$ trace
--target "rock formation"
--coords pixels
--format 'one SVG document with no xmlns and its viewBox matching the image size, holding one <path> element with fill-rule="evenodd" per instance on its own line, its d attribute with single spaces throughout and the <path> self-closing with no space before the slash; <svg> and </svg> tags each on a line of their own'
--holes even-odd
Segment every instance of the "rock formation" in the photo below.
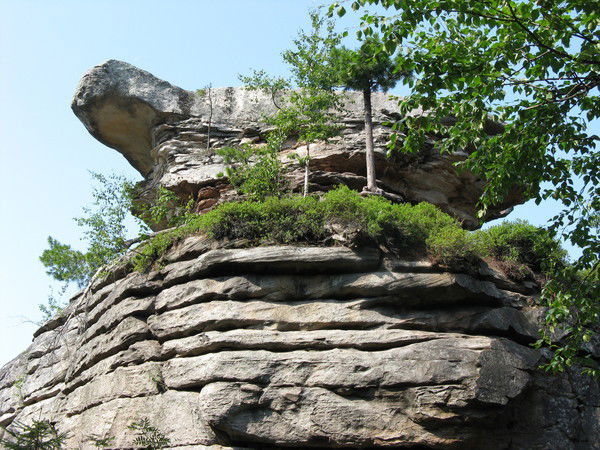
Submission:
<svg viewBox="0 0 600 450">
<path fill-rule="evenodd" d="M 560 377 L 549 377 L 535 370 L 542 355 L 528 346 L 536 337 L 539 310 L 531 304 L 532 286 L 514 283 L 484 265 L 476 276 L 442 271 L 426 261 L 406 261 L 385 257 L 376 249 L 355 252 L 345 248 L 296 247 L 222 248 L 202 237 L 189 237 L 170 253 L 165 268 L 145 274 L 114 268 L 110 276 L 73 299 L 64 314 L 40 328 L 31 347 L 0 372 L 0 425 L 46 417 L 71 435 L 67 448 L 91 448 L 89 436 L 116 437 L 115 448 L 130 448 L 133 439 L 125 427 L 134 419 L 145 417 L 167 434 L 174 446 L 211 446 L 330 448 L 372 448 L 377 447 L 526 449 L 531 448 L 598 448 L 599 386 L 573 373 Z"/>
<path fill-rule="evenodd" d="M 216 242 L 202 236 L 191 236 L 178 243 L 164 258 L 166 264 L 147 273 L 129 272 L 121 261 L 72 299 L 66 311 L 39 328 L 29 349 L 0 370 L 0 426 L 45 419 L 70 435 L 66 448 L 93 448 L 90 437 L 114 437 L 113 448 L 133 448 L 133 437 L 126 428 L 133 420 L 146 418 L 168 436 L 174 448 L 250 448 L 595 449 L 600 448 L 600 391 L 597 383 L 573 371 L 553 377 L 536 369 L 546 355 L 528 345 L 536 339 L 542 310 L 534 304 L 538 289 L 535 283 L 515 283 L 484 262 L 469 272 L 439 267 L 429 261 L 393 257 L 374 248 L 275 246 L 241 248 L 234 242 Z M 161 184 L 199 195 L 208 188 L 223 194 L 228 188 L 216 175 L 222 165 L 205 146 L 205 114 L 197 98 L 124 63 L 109 61 L 85 74 L 74 101 L 75 111 L 95 137 L 122 152 L 145 177 L 148 188 Z M 429 151 L 411 163 L 382 161 L 381 183 L 412 201 L 427 199 L 467 220 L 473 215 L 473 200 L 482 185 L 471 175 L 457 175 L 450 164 L 453 157 L 440 157 Z M 263 106 L 249 108 L 243 89 L 216 90 L 215 146 L 261 134 L 252 113 L 261 114 Z M 363 183 L 356 120 L 348 118 L 349 130 L 339 142 L 322 146 L 317 158 L 323 187 L 338 181 Z M 394 108 L 391 102 L 377 96 L 378 118 L 383 107 Z M 395 178 L 391 174 L 420 178 L 420 185 L 410 186 L 410 178 Z M 380 145 L 387 133 L 379 126 Z"/>
<path fill-rule="evenodd" d="M 185 196 L 192 195 L 198 202 L 199 210 L 208 208 L 227 196 L 230 187 L 216 175 L 225 170 L 222 160 L 213 149 L 242 142 L 261 143 L 266 129 L 263 118 L 277 110 L 272 99 L 265 94 L 238 88 L 212 88 L 209 103 L 206 93 L 201 95 L 175 87 L 147 72 L 123 62 L 111 60 L 93 68 L 84 75 L 78 87 L 72 103 L 73 110 L 93 136 L 105 144 L 118 150 L 145 178 L 143 185 L 150 192 L 160 184 Z M 476 215 L 476 206 L 483 187 L 483 180 L 468 171 L 457 172 L 453 164 L 464 159 L 465 154 L 439 155 L 430 144 L 419 154 L 386 158 L 387 144 L 391 130 L 381 124 L 399 118 L 397 102 L 381 93 L 375 93 L 372 99 L 377 173 L 379 186 L 413 204 L 426 200 L 458 218 L 469 229 L 480 227 Z M 344 94 L 346 111 L 342 118 L 344 130 L 341 136 L 324 143 L 311 145 L 311 191 L 326 190 L 343 183 L 359 191 L 366 183 L 364 153 L 362 93 L 350 92 Z M 490 209 L 487 220 L 509 214 L 511 206 L 524 200 L 516 189 L 502 204 Z M 287 154 L 292 151 L 303 152 L 291 142 L 287 151 L 282 152 L 282 160 L 289 161 Z M 299 183 L 303 175 L 299 171 L 290 175 Z M 211 148 L 207 149 L 207 135 L 210 126 Z M 488 131 L 492 134 L 498 127 L 491 122 Z"/>
</svg>

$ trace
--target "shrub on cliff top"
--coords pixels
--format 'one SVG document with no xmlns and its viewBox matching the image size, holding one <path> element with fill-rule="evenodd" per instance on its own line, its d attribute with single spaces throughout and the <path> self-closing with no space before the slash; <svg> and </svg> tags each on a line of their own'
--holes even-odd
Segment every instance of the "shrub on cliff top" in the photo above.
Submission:
<svg viewBox="0 0 600 450">
<path fill-rule="evenodd" d="M 213 238 L 247 239 L 257 244 L 268 243 L 318 242 L 325 237 L 325 231 L 323 225 L 323 217 L 319 215 L 319 200 L 313 197 L 304 198 L 295 196 L 282 198 L 270 197 L 263 201 L 249 201 L 225 203 L 212 211 L 199 218 L 199 228 L 204 230 Z"/>
<path fill-rule="evenodd" d="M 503 261 L 507 261 L 524 265 L 538 274 L 549 271 L 549 265 L 555 263 L 564 263 L 566 259 L 566 252 L 547 230 L 532 225 L 522 220 L 506 221 L 489 229 L 476 232 L 474 236 L 482 254 Z"/>
<path fill-rule="evenodd" d="M 321 197 L 271 197 L 263 201 L 247 201 L 226 203 L 203 215 L 195 217 L 182 227 L 154 237 L 140 247 L 132 259 L 134 269 L 141 270 L 146 268 L 178 238 L 199 232 L 203 232 L 216 239 L 245 239 L 252 245 L 280 243 L 284 244 L 295 243 L 322 244 L 334 233 L 331 225 L 335 224 L 338 229 L 351 229 L 358 230 L 373 243 L 395 250 L 423 254 L 435 251 L 435 257 L 445 262 L 474 257 L 476 247 L 457 221 L 431 204 L 424 203 L 414 206 L 406 204 L 394 204 L 379 196 L 363 197 L 343 185 Z"/>
<path fill-rule="evenodd" d="M 330 245 L 332 235 L 342 231 L 355 230 L 364 240 L 408 256 L 428 256 L 442 264 L 470 261 L 478 257 L 488 257 L 516 264 L 515 269 L 529 273 L 546 271 L 548 261 L 565 263 L 566 253 L 547 231 L 522 221 L 508 222 L 472 233 L 462 229 L 458 221 L 429 203 L 421 203 L 417 205 L 394 204 L 380 196 L 364 197 L 344 186 L 326 193 L 323 197 L 270 197 L 262 201 L 251 200 L 226 203 L 205 214 L 189 218 L 183 226 L 157 235 L 139 247 L 131 261 L 135 270 L 144 270 L 168 250 L 174 242 L 180 238 L 197 233 L 204 233 L 215 239 L 241 239 L 252 245 L 301 243 L 317 245 Z"/>
</svg>

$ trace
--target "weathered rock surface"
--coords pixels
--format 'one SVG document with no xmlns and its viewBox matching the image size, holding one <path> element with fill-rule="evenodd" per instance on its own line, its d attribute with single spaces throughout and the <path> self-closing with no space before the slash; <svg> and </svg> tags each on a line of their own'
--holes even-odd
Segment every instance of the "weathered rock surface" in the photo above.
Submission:
<svg viewBox="0 0 600 450">
<path fill-rule="evenodd" d="M 199 235 L 184 238 L 162 258 L 165 266 L 147 273 L 129 273 L 122 261 L 113 264 L 103 277 L 75 296 L 61 315 L 50 320 L 35 333 L 31 347 L 0 370 L 0 428 L 47 419 L 69 435 L 66 448 L 94 448 L 91 438 L 114 438 L 113 448 L 135 448 L 134 437 L 127 425 L 145 417 L 179 449 L 380 448 L 477 449 L 600 449 L 600 390 L 598 384 L 574 371 L 552 377 L 536 369 L 546 355 L 532 348 L 543 312 L 534 301 L 539 287 L 533 282 L 516 283 L 485 263 L 464 273 L 437 266 L 430 261 L 396 258 L 372 248 L 277 246 L 236 249 L 233 241 L 224 246 Z M 239 88 L 212 89 L 212 119 L 206 98 L 178 88 L 124 62 L 110 61 L 91 69 L 81 80 L 72 107 L 94 137 L 121 152 L 145 177 L 143 184 L 148 193 L 160 185 L 196 198 L 198 211 L 209 208 L 232 195 L 230 187 L 217 175 L 224 167 L 213 149 L 242 142 L 260 144 L 266 131 L 261 119 L 275 108 L 270 99 Z M 475 206 L 483 185 L 472 173 L 457 173 L 452 164 L 466 155 L 437 155 L 430 146 L 416 156 L 391 159 L 383 157 L 390 130 L 381 123 L 396 114 L 394 102 L 380 94 L 374 96 L 379 186 L 411 202 L 429 201 L 460 218 L 466 227 L 476 227 Z M 365 183 L 360 99 L 353 93 L 346 94 L 345 130 L 341 138 L 312 146 L 312 191 L 324 191 L 341 182 L 359 190 Z M 490 212 L 493 217 L 520 200 L 517 195 Z M 291 141 L 281 155 L 303 149 Z M 208 127 L 212 144 L 207 150 Z"/>
<path fill-rule="evenodd" d="M 105 144 L 118 150 L 145 178 L 142 196 L 150 196 L 160 184 L 186 197 L 193 196 L 200 211 L 231 197 L 232 193 L 225 180 L 216 175 L 225 170 L 221 158 L 214 153 L 216 148 L 244 143 L 259 144 L 263 142 L 266 129 L 263 119 L 277 109 L 268 95 L 239 88 L 215 88 L 201 95 L 175 87 L 149 73 L 121 61 L 110 60 L 91 69 L 82 77 L 71 107 L 93 136 Z M 382 123 L 399 118 L 397 103 L 384 94 L 374 93 L 373 98 L 376 165 L 379 186 L 411 203 L 428 201 L 459 218 L 467 228 L 477 228 L 480 224 L 474 212 L 484 184 L 481 178 L 467 171 L 457 172 L 452 164 L 465 158 L 466 153 L 440 156 L 429 143 L 418 155 L 408 155 L 386 158 L 386 147 L 391 130 Z M 311 191 L 325 191 L 342 183 L 359 190 L 366 184 L 365 173 L 362 101 L 359 92 L 343 93 L 346 111 L 341 119 L 344 127 L 341 135 L 327 142 L 311 145 Z M 490 209 L 487 219 L 497 218 L 507 214 L 512 206 L 524 200 L 516 190 L 502 204 Z M 289 162 L 288 153 L 292 151 L 301 154 L 307 150 L 291 140 L 281 154 L 282 160 Z M 303 172 L 296 170 L 289 175 L 293 186 L 300 186 Z M 494 133 L 494 124 L 490 124 L 488 132 Z M 206 145 L 210 127 L 210 148 Z"/>
<path fill-rule="evenodd" d="M 95 282 L 85 294 L 76 296 L 63 315 L 40 328 L 29 350 L 0 370 L 0 426 L 46 418 L 71 435 L 66 448 L 93 448 L 90 437 L 114 437 L 114 448 L 134 447 L 127 425 L 144 416 L 169 437 L 174 448 L 302 448 L 569 449 L 600 448 L 600 392 L 596 383 L 573 372 L 553 378 L 536 370 L 544 355 L 528 345 L 535 339 L 540 311 L 526 294 L 532 288 L 511 282 L 489 267 L 482 267 L 477 276 L 445 271 L 429 263 L 391 259 L 372 249 L 292 247 L 216 248 L 201 237 L 189 237 L 170 252 L 165 268 L 145 274 L 114 270 L 108 279 Z"/>
</svg>

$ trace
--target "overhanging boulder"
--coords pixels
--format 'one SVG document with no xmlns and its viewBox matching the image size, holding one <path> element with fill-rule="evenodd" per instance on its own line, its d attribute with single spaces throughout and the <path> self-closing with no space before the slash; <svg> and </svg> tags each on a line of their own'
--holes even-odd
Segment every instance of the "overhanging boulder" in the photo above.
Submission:
<svg viewBox="0 0 600 450">
<path fill-rule="evenodd" d="M 110 60 L 91 69 L 82 77 L 72 103 L 73 110 L 93 136 L 108 146 L 117 150 L 145 177 L 141 190 L 150 197 L 157 186 L 164 186 L 187 198 L 195 198 L 199 212 L 231 197 L 230 185 L 217 175 L 225 170 L 222 160 L 215 152 L 216 148 L 244 143 L 261 144 L 268 128 L 262 119 L 277 110 L 273 99 L 262 93 L 241 88 L 216 88 L 200 93 L 190 92 L 177 87 L 125 62 Z M 376 93 L 372 96 L 377 177 L 380 187 L 409 203 L 430 202 L 458 218 L 466 228 L 472 229 L 481 226 L 476 214 L 476 207 L 484 185 L 483 178 L 467 171 L 457 172 L 453 163 L 466 159 L 467 153 L 439 155 L 431 142 L 418 155 L 398 155 L 388 159 L 386 155 L 391 129 L 383 124 L 399 117 L 397 102 L 385 94 Z M 344 129 L 339 137 L 311 146 L 311 192 L 323 192 L 341 183 L 360 190 L 366 183 L 361 93 L 356 92 L 339 93 L 344 97 L 345 111 L 340 119 Z M 512 206 L 524 200 L 516 188 L 501 204 L 489 209 L 486 220 L 504 216 L 510 212 Z M 289 162 L 288 154 L 293 151 L 302 154 L 307 149 L 291 140 L 281 153 L 282 160 Z M 302 176 L 299 168 L 288 174 L 293 186 L 300 187 Z M 490 125 L 490 133 L 498 130 Z"/>
</svg>

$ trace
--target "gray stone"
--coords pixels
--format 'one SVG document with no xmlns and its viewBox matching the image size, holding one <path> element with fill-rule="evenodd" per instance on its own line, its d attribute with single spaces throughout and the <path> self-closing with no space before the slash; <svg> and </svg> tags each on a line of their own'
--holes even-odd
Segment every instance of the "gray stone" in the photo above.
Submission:
<svg viewBox="0 0 600 450">
<path fill-rule="evenodd" d="M 82 370 L 89 367 L 103 359 L 129 347 L 133 343 L 144 340 L 148 337 L 148 327 L 145 321 L 130 316 L 125 318 L 110 332 L 92 339 L 80 347 L 78 351 L 70 365 L 66 378 L 70 380 Z"/>
<path fill-rule="evenodd" d="M 66 448 L 77 448 L 82 444 L 87 444 L 88 448 L 93 448 L 89 440 L 91 436 L 116 438 L 111 445 L 115 448 L 132 448 L 135 435 L 126 428 L 133 422 L 145 418 L 169 438 L 173 446 L 182 446 L 198 444 L 205 445 L 217 444 L 217 438 L 200 414 L 200 394 L 193 392 L 183 392 L 169 391 L 162 394 L 145 397 L 125 398 L 117 398 L 90 408 L 82 413 L 65 418 L 62 423 L 61 429 L 69 433 L 70 437 L 66 444 Z"/>
<path fill-rule="evenodd" d="M 429 332 L 416 330 L 377 329 L 373 330 L 345 330 L 283 331 L 260 329 L 242 329 L 221 332 L 211 331 L 184 338 L 169 340 L 163 343 L 162 350 L 166 358 L 186 356 L 192 356 L 232 349 L 239 350 L 261 349 L 275 351 L 287 351 L 303 349 L 308 350 L 328 350 L 338 348 L 348 348 L 362 350 L 382 350 L 435 339 L 442 339 L 452 337 L 450 333 Z"/>
<path fill-rule="evenodd" d="M 122 321 L 124 317 L 147 314 L 147 315 L 154 311 L 155 297 L 142 298 L 132 297 L 123 300 L 107 309 L 103 308 L 99 304 L 98 309 L 104 310 L 96 315 L 90 314 L 86 322 L 87 330 L 82 336 L 83 341 L 86 342 L 94 337 L 111 330 Z"/>
<path fill-rule="evenodd" d="M 269 246 L 246 249 L 225 249 L 213 250 L 203 254 L 194 260 L 171 264 L 161 271 L 166 283 L 170 284 L 204 276 L 217 276 L 221 274 L 227 274 L 243 272 L 259 273 L 264 272 L 271 274 L 282 273 L 328 273 L 359 272 L 376 269 L 380 263 L 380 254 L 376 249 L 368 248 L 357 251 L 342 247 L 333 247 L 324 252 L 322 247 Z"/>
<path fill-rule="evenodd" d="M 469 442 L 472 435 L 479 431 L 475 425 L 465 425 L 455 432 L 459 416 L 451 411 L 452 398 L 461 396 L 460 387 L 433 388 L 437 395 L 437 404 L 428 410 L 437 414 L 437 427 L 431 432 L 431 422 L 423 424 L 418 410 L 406 406 L 418 399 L 432 395 L 425 388 L 413 387 L 385 390 L 338 392 L 319 387 L 269 387 L 228 382 L 218 382 L 208 385 L 202 392 L 203 412 L 209 424 L 223 432 L 235 443 L 246 444 L 275 444 L 305 448 L 394 448 L 422 446 L 426 448 L 454 448 L 461 443 Z M 440 406 L 447 403 L 449 407 Z"/>
<path fill-rule="evenodd" d="M 249 142 L 256 146 L 263 143 L 266 130 L 265 117 L 277 110 L 269 95 L 240 88 L 215 88 L 211 90 L 212 112 L 206 96 L 181 89 L 125 62 L 111 60 L 90 69 L 82 78 L 73 98 L 72 109 L 91 134 L 103 143 L 119 151 L 146 178 L 142 185 L 142 197 L 151 197 L 158 186 L 164 186 L 185 197 L 196 197 L 198 209 L 203 210 L 231 197 L 231 190 L 218 174 L 224 171 L 222 159 L 214 153 L 215 148 Z M 417 155 L 399 155 L 391 159 L 385 156 L 391 130 L 382 123 L 400 118 L 397 102 L 385 94 L 375 92 L 372 97 L 377 181 L 393 198 L 401 198 L 414 203 L 426 201 L 437 205 L 445 211 L 456 216 L 468 229 L 480 226 L 476 213 L 476 206 L 483 187 L 482 179 L 467 171 L 457 172 L 453 164 L 465 158 L 466 154 L 439 155 L 430 144 Z M 324 143 L 311 144 L 311 189 L 318 191 L 328 190 L 339 184 L 346 184 L 359 191 L 365 184 L 363 120 L 361 92 L 340 92 L 345 108 L 341 121 L 345 128 L 341 136 Z M 487 220 L 506 215 L 514 205 L 525 201 L 516 188 L 502 204 L 489 208 Z M 305 147 L 291 140 L 281 154 L 281 160 L 290 165 L 289 152 L 304 153 Z M 293 185 L 300 188 L 301 170 L 292 170 L 289 177 Z M 209 126 L 211 138 L 209 150 L 207 144 Z M 498 127 L 490 126 L 488 132 L 495 133 Z M 420 110 L 409 114 L 423 114 Z"/>
<path fill-rule="evenodd" d="M 317 448 L 542 449 L 600 449 L 600 387 L 575 368 L 560 375 L 545 374 L 537 369 L 548 353 L 530 348 L 546 311 L 536 303 L 540 288 L 533 281 L 520 283 L 510 280 L 490 261 L 467 270 L 443 268 L 427 260 L 411 260 L 370 247 L 348 249 L 339 243 L 357 244 L 352 231 L 332 224 L 338 239 L 333 247 L 275 246 L 247 248 L 239 241 L 220 243 L 199 235 L 182 239 L 160 259 L 164 266 L 147 273 L 129 273 L 128 259 L 136 249 L 104 268 L 83 291 L 74 296 L 63 314 L 48 321 L 36 333 L 29 349 L 0 370 L 0 428 L 47 419 L 70 436 L 65 448 L 93 448 L 90 438 L 114 438 L 113 448 L 134 448 L 134 437 L 127 425 L 145 417 L 170 439 L 172 448 L 224 450 L 259 448 Z M 213 149 L 242 142 L 260 145 L 264 139 L 263 115 L 274 110 L 269 98 L 238 88 L 213 89 L 213 121 L 209 124 L 207 97 L 184 91 L 128 64 L 112 60 L 90 70 L 81 81 L 72 108 L 94 136 L 122 153 L 144 176 L 142 197 L 165 185 L 182 197 L 193 196 L 200 211 L 237 196 L 218 175 L 224 165 Z M 459 218 L 467 228 L 478 227 L 474 209 L 484 184 L 471 172 L 456 173 L 453 163 L 466 157 L 462 154 L 440 156 L 430 145 L 417 155 L 386 159 L 384 150 L 391 131 L 381 122 L 397 115 L 395 102 L 381 93 L 373 96 L 378 182 L 391 198 L 434 203 Z M 365 182 L 361 106 L 356 93 L 347 93 L 342 136 L 311 146 L 311 190 L 323 192 L 340 183 L 360 190 Z M 513 192 L 504 204 L 491 209 L 490 218 L 506 213 L 502 209 L 523 200 Z M 288 153 L 307 150 L 292 139 L 279 155 L 286 161 Z M 301 179 L 297 166 L 288 174 L 292 185 Z M 209 125 L 212 137 L 210 149 L 206 148 Z"/>
<path fill-rule="evenodd" d="M 74 378 L 68 380 L 63 391 L 66 396 L 75 389 L 93 380 L 118 368 L 141 365 L 146 362 L 158 360 L 162 352 L 161 346 L 157 341 L 149 340 L 135 342 L 126 349 L 105 358 L 81 372 Z"/>
<path fill-rule="evenodd" d="M 93 407 L 118 398 L 126 398 L 145 397 L 159 394 L 162 390 L 161 382 L 162 378 L 160 363 L 146 363 L 130 367 L 118 367 L 112 372 L 94 377 L 87 383 L 73 390 L 69 395 L 69 401 L 65 405 L 64 411 L 67 416 L 78 414 Z"/>
<path fill-rule="evenodd" d="M 187 239 L 166 255 L 167 267 L 145 274 L 125 274 L 75 298 L 62 321 L 37 333 L 29 350 L 0 370 L 0 427 L 49 419 L 70 436 L 66 448 L 92 448 L 90 437 L 115 437 L 114 448 L 132 448 L 134 436 L 126 427 L 136 419 L 147 418 L 171 440 L 173 448 L 384 448 L 418 447 L 436 449 L 462 448 L 519 450 L 533 448 L 598 449 L 600 422 L 600 391 L 598 383 L 572 370 L 561 376 L 546 375 L 536 370 L 545 353 L 528 347 L 535 340 L 544 310 L 524 294 L 528 288 L 515 287 L 490 268 L 477 274 L 449 273 L 430 263 L 382 258 L 378 249 L 355 251 L 341 247 L 292 247 L 222 248 L 200 237 Z"/>
</svg>

